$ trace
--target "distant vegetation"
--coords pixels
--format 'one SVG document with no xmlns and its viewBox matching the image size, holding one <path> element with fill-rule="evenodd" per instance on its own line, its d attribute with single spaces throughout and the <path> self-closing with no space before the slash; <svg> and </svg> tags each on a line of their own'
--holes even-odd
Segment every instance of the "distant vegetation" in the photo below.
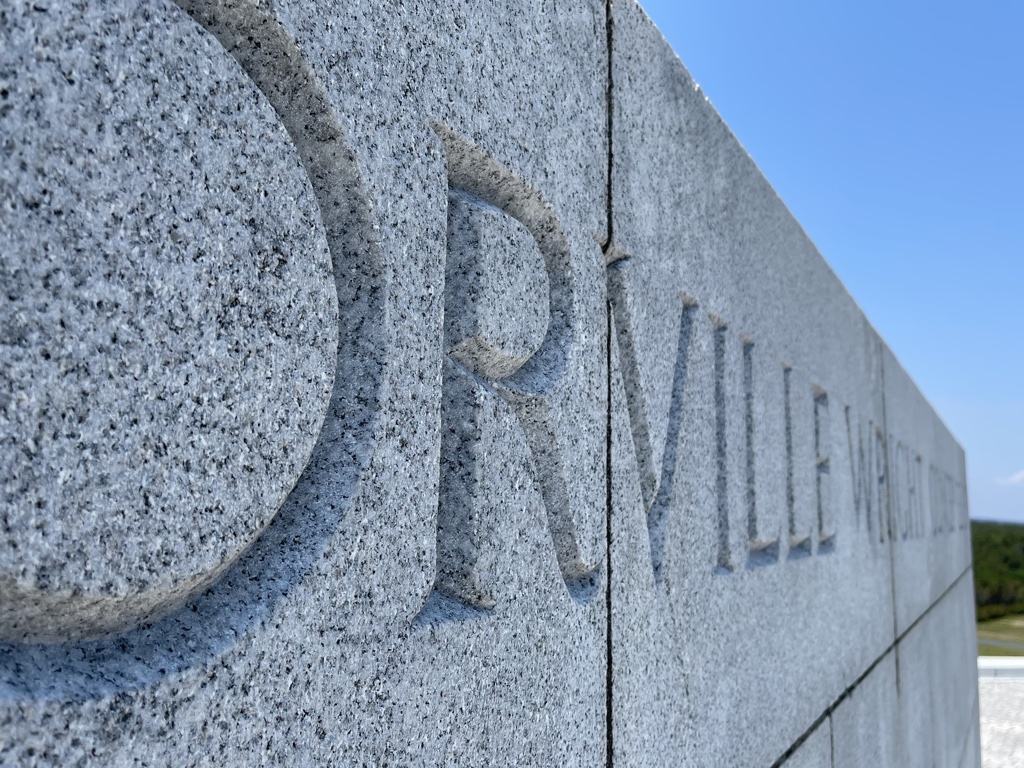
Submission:
<svg viewBox="0 0 1024 768">
<path fill-rule="evenodd" d="M 978 654 L 985 656 L 1024 656 L 1024 616 L 1016 616 L 1005 616 L 1000 618 L 979 623 L 977 628 L 978 640 Z"/>
<path fill-rule="evenodd" d="M 984 621 L 1012 614 L 1024 614 L 1024 525 L 992 522 L 971 521 L 975 593 L 978 621 Z"/>
</svg>

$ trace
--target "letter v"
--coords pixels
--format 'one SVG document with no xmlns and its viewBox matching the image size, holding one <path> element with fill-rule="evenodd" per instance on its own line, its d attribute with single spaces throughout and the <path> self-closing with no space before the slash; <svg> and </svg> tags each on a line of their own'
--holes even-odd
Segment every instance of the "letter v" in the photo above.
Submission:
<svg viewBox="0 0 1024 768">
<path fill-rule="evenodd" d="M 665 532 L 677 465 L 677 454 L 682 422 L 683 399 L 687 376 L 687 368 L 696 302 L 684 298 L 682 310 L 667 423 L 666 439 L 659 474 L 656 470 L 652 440 L 641 380 L 633 329 L 629 314 L 626 282 L 620 266 L 628 259 L 621 259 L 608 266 L 608 291 L 636 458 L 643 502 L 647 518 L 653 572 L 656 583 L 660 583 L 664 564 Z"/>
</svg>

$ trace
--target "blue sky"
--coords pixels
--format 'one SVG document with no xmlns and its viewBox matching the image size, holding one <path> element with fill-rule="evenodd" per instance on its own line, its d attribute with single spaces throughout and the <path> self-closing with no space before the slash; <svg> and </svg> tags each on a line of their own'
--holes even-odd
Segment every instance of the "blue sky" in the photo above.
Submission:
<svg viewBox="0 0 1024 768">
<path fill-rule="evenodd" d="M 1024 1 L 985 0 L 969 6 L 960 2 L 764 2 L 760 0 L 647 0 L 643 5 L 692 74 L 966 450 L 972 517 L 1024 522 L 1024 136 Z"/>
</svg>

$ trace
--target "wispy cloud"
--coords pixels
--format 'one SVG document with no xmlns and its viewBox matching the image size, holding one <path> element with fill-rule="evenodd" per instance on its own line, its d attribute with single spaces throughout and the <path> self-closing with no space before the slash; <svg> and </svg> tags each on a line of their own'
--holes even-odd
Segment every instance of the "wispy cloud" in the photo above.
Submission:
<svg viewBox="0 0 1024 768">
<path fill-rule="evenodd" d="M 1012 485 L 1024 484 L 1024 470 L 1022 470 L 1008 478 L 998 480 L 999 484 Z"/>
</svg>

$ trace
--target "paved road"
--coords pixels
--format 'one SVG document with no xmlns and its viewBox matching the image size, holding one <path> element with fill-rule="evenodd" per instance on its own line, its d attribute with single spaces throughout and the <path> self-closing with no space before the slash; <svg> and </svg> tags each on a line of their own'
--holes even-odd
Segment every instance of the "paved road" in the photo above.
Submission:
<svg viewBox="0 0 1024 768">
<path fill-rule="evenodd" d="M 979 683 L 982 759 L 984 768 L 1021 768 L 1024 764 L 1024 679 L 981 678 Z"/>
<path fill-rule="evenodd" d="M 979 637 L 978 642 L 981 644 L 1004 648 L 1019 650 L 1024 650 L 1024 644 L 1006 641 L 987 639 Z"/>
</svg>

